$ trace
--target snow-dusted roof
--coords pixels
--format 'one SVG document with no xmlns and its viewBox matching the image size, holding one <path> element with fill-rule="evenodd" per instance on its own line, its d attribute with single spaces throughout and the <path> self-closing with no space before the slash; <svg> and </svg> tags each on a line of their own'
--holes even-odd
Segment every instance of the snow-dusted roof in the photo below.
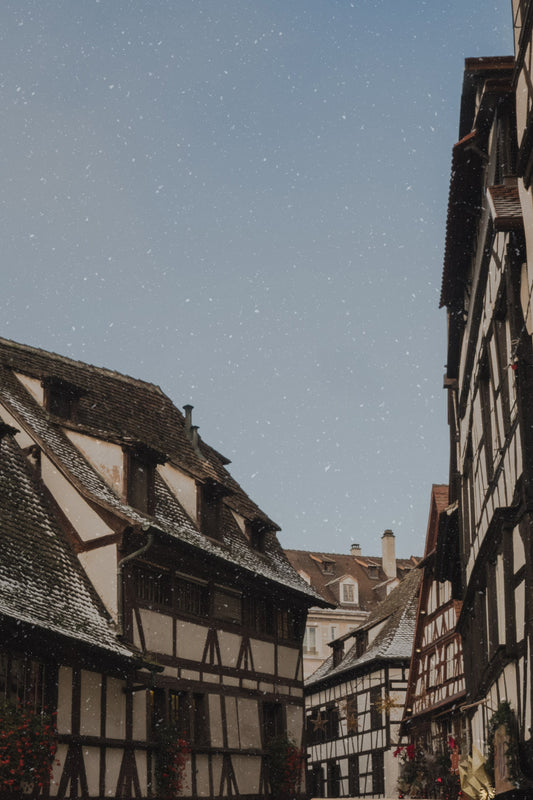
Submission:
<svg viewBox="0 0 533 800">
<path fill-rule="evenodd" d="M 253 502 L 225 469 L 226 459 L 201 441 L 197 452 L 186 433 L 184 417 L 157 386 L 40 350 L 0 339 L 0 401 L 81 494 L 128 525 L 144 530 L 151 529 L 201 551 L 203 557 L 212 556 L 298 593 L 312 605 L 324 605 L 322 597 L 296 573 L 283 553 L 275 534 L 279 528 Z M 125 446 L 139 444 L 163 455 L 172 463 L 199 481 L 214 480 L 225 489 L 222 539 L 219 543 L 202 535 L 162 479 L 156 481 L 156 504 L 154 514 L 149 515 L 125 503 L 113 490 L 64 433 L 64 427 L 77 429 L 87 434 Z M 32 396 L 13 373 L 18 372 L 43 381 L 56 380 L 78 388 L 80 395 L 75 424 L 54 418 Z M 267 529 L 265 552 L 260 553 L 253 549 L 237 524 L 231 512 L 236 512 L 251 522 L 258 521 Z"/>
<path fill-rule="evenodd" d="M 132 657 L 133 652 L 117 639 L 114 626 L 93 590 L 77 558 L 68 545 L 32 474 L 24 456 L 12 436 L 7 435 L 0 440 L 0 589 L 0 614 L 4 617 L 102 650 L 115 657 Z"/>
<path fill-rule="evenodd" d="M 340 676 L 348 672 L 367 671 L 372 662 L 404 660 L 408 664 L 411 657 L 418 599 L 418 594 L 421 576 L 420 570 L 414 569 L 405 576 L 401 582 L 370 614 L 367 620 L 351 634 L 355 638 L 359 632 L 369 631 L 378 625 L 383 625 L 374 639 L 361 655 L 357 655 L 357 648 L 355 642 L 337 666 L 333 666 L 332 654 L 306 681 L 306 687 L 315 691 L 320 681 Z"/>
</svg>

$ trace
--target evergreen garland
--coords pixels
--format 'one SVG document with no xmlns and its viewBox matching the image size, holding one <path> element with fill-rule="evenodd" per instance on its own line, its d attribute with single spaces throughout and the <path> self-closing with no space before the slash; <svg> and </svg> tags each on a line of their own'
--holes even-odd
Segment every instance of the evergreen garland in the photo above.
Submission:
<svg viewBox="0 0 533 800">
<path fill-rule="evenodd" d="M 495 759 L 494 742 L 495 734 L 500 725 L 505 727 L 507 738 L 505 753 L 509 780 L 517 789 L 532 785 L 522 771 L 520 764 L 520 754 L 518 733 L 515 715 L 508 700 L 499 703 L 497 710 L 490 719 L 487 732 L 488 746 L 488 754 L 486 768 L 492 783 L 494 786 L 494 763 Z"/>
</svg>

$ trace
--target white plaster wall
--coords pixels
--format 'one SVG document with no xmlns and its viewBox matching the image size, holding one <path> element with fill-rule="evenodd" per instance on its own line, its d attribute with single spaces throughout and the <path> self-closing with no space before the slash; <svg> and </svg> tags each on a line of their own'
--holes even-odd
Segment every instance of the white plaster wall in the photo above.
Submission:
<svg viewBox="0 0 533 800">
<path fill-rule="evenodd" d="M 89 796 L 95 797 L 99 797 L 99 762 L 100 752 L 99 748 L 83 746 L 83 756 L 85 765 Z"/>
<path fill-rule="evenodd" d="M 17 372 L 13 372 L 17 378 L 21 382 L 34 398 L 41 406 L 44 404 L 44 389 L 42 383 L 39 379 L 29 377 L 29 376 Z"/>
<path fill-rule="evenodd" d="M 231 510 L 231 512 L 241 531 L 244 535 L 246 532 L 246 520 L 239 514 L 233 510 Z"/>
<path fill-rule="evenodd" d="M 290 678 L 294 678 L 296 671 L 297 662 L 299 653 L 298 649 L 279 646 L 278 649 L 278 672 L 281 677 Z"/>
<path fill-rule="evenodd" d="M 257 795 L 259 786 L 260 776 L 261 760 L 258 756 L 235 755 L 231 758 L 235 770 L 238 788 L 241 795 Z"/>
<path fill-rule="evenodd" d="M 114 797 L 116 793 L 116 788 L 118 780 L 122 758 L 123 758 L 123 750 L 120 748 L 106 748 L 106 765 L 105 788 L 105 795 L 108 797 Z"/>
<path fill-rule="evenodd" d="M 115 544 L 111 544 L 100 548 L 78 554 L 79 560 L 91 582 L 95 588 L 109 613 L 116 621 L 118 612 L 117 607 L 117 556 Z"/>
<path fill-rule="evenodd" d="M 82 453 L 120 498 L 123 493 L 124 469 L 124 458 L 122 449 L 119 445 L 104 441 L 100 439 L 73 431 L 65 428 L 64 433 Z"/>
<path fill-rule="evenodd" d="M 145 609 L 140 609 L 140 614 L 145 640 L 147 650 L 168 655 L 172 655 L 173 651 L 173 619 L 171 616 Z"/>
<path fill-rule="evenodd" d="M 148 776 L 147 761 L 147 755 L 146 751 L 136 750 L 135 755 L 137 768 L 137 772 L 139 779 L 141 794 L 143 797 L 147 797 L 147 780 Z"/>
<path fill-rule="evenodd" d="M 53 797 L 57 796 L 62 772 L 66 761 L 67 749 L 67 745 L 63 744 L 59 744 L 56 753 L 52 766 L 52 773 L 50 785 L 50 795 Z"/>
<path fill-rule="evenodd" d="M 159 473 L 167 485 L 174 494 L 189 516 L 192 520 L 196 520 L 197 514 L 197 493 L 195 480 L 186 475 L 176 468 L 167 463 L 157 467 Z"/>
<path fill-rule="evenodd" d="M 210 794 L 209 785 L 209 761 L 207 755 L 198 754 L 196 758 L 197 771 L 196 775 L 197 787 L 197 792 L 200 797 L 208 796 Z"/>
<path fill-rule="evenodd" d="M 112 529 L 106 525 L 96 512 L 91 509 L 85 500 L 47 457 L 43 454 L 41 458 L 41 473 L 43 481 L 61 507 L 67 517 L 84 541 L 90 540 L 113 533 Z"/>
<path fill-rule="evenodd" d="M 239 726 L 239 719 L 237 709 L 237 698 L 233 696 L 227 696 L 225 699 L 228 745 L 231 748 L 239 749 L 241 745 L 241 740 Z"/>
<path fill-rule="evenodd" d="M 223 747 L 222 727 L 221 699 L 219 695 L 213 695 L 208 696 L 211 741 L 211 747 Z"/>
<path fill-rule="evenodd" d="M 237 635 L 223 631 L 219 631 L 218 636 L 222 662 L 223 666 L 235 667 L 237 663 L 242 637 Z"/>
<path fill-rule="evenodd" d="M 125 694 L 123 690 L 125 685 L 123 681 L 113 678 L 107 678 L 106 728 L 106 737 L 122 739 L 125 737 Z"/>
<path fill-rule="evenodd" d="M 72 669 L 69 667 L 60 667 L 58 677 L 58 692 L 57 725 L 59 733 L 71 733 L 72 697 Z"/>
<path fill-rule="evenodd" d="M 93 672 L 82 670 L 81 675 L 81 706 L 80 731 L 82 735 L 96 736 L 100 736 L 101 696 L 101 690 L 102 682 L 100 674 Z"/>
<path fill-rule="evenodd" d="M 239 726 L 240 730 L 242 746 L 244 748 L 257 748 L 261 746 L 261 741 L 259 723 L 259 716 L 258 701 L 245 698 L 239 698 L 238 705 Z"/>
<path fill-rule="evenodd" d="M 142 691 L 133 692 L 133 738 L 137 740 L 146 741 L 147 737 L 147 702 L 148 694 Z"/>
<path fill-rule="evenodd" d="M 298 745 L 301 741 L 302 737 L 304 714 L 304 707 L 297 705 L 287 704 L 286 708 L 287 730 L 288 736 L 294 738 L 294 739 Z"/>
<path fill-rule="evenodd" d="M 207 628 L 182 620 L 176 620 L 176 653 L 178 657 L 190 660 L 201 661 L 205 645 L 207 633 Z"/>
</svg>

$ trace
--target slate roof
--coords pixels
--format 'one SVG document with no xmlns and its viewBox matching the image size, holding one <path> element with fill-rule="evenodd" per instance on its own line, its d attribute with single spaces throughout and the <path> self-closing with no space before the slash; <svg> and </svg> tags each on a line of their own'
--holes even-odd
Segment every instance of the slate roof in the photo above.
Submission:
<svg viewBox="0 0 533 800">
<path fill-rule="evenodd" d="M 307 680 L 305 685 L 309 692 L 316 691 L 320 682 L 325 681 L 347 679 L 346 673 L 361 670 L 367 671 L 373 662 L 394 661 L 402 660 L 409 664 L 412 650 L 421 573 L 418 569 L 414 569 L 405 576 L 401 582 L 370 614 L 367 620 L 355 630 L 340 638 L 347 642 L 353 637 L 354 643 L 337 666 L 333 666 L 333 658 L 332 654 Z M 358 656 L 355 639 L 359 632 L 369 631 L 379 624 L 383 624 L 379 632 L 364 652 Z"/>
<path fill-rule="evenodd" d="M 23 429 L 27 431 L 58 468 L 88 501 L 113 514 L 117 520 L 144 530 L 151 528 L 217 559 L 222 560 L 298 593 L 314 604 L 323 604 L 322 598 L 296 574 L 285 557 L 275 534 L 279 528 L 248 496 L 226 470 L 227 460 L 200 439 L 197 453 L 186 432 L 184 416 L 157 386 L 105 369 L 96 367 L 35 348 L 0 339 L 0 401 Z M 214 480 L 226 490 L 222 541 L 205 538 L 160 477 L 155 485 L 156 507 L 151 516 L 125 503 L 67 437 L 63 428 L 76 430 L 121 445 L 140 444 L 165 456 L 169 462 L 200 482 Z M 55 379 L 77 387 L 81 393 L 75 423 L 56 418 L 44 409 L 16 377 L 15 372 L 45 381 Z M 260 521 L 267 529 L 265 554 L 253 550 L 231 514 L 231 509 L 250 521 Z"/>
<path fill-rule="evenodd" d="M 108 652 L 112 656 L 131 658 L 133 652 L 117 639 L 114 626 L 93 590 L 78 560 L 67 543 L 43 497 L 23 454 L 11 435 L 6 435 L 0 441 L 0 589 L 0 616 L 29 625 Z"/>
<path fill-rule="evenodd" d="M 389 581 L 382 568 L 382 558 L 357 556 L 350 554 L 329 553 L 301 550 L 285 550 L 286 555 L 293 567 L 297 570 L 301 570 L 309 575 L 311 585 L 327 602 L 339 606 L 339 597 L 335 590 L 335 581 L 346 576 L 350 576 L 358 582 L 359 604 L 355 606 L 343 606 L 343 608 L 367 611 L 374 607 L 383 597 L 384 586 Z M 418 562 L 418 558 L 412 557 L 408 559 L 396 559 L 398 577 L 413 569 Z M 324 572 L 323 564 L 329 562 L 332 566 L 332 572 Z M 375 578 L 370 577 L 369 567 L 377 567 Z"/>
</svg>

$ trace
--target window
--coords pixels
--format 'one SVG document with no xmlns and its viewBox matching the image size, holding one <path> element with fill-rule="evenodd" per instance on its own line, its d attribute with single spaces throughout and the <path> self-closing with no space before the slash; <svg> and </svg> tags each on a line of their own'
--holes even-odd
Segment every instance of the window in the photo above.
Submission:
<svg viewBox="0 0 533 800">
<path fill-rule="evenodd" d="M 331 740 L 338 738 L 339 730 L 339 726 L 338 709 L 336 705 L 331 705 L 326 708 L 326 738 Z"/>
<path fill-rule="evenodd" d="M 213 613 L 216 618 L 240 624 L 242 621 L 242 598 L 240 593 L 231 591 L 231 590 L 215 586 L 214 593 Z"/>
<path fill-rule="evenodd" d="M 354 604 L 358 603 L 358 585 L 354 582 L 344 582 L 341 587 L 341 603 L 347 603 Z"/>
<path fill-rule="evenodd" d="M 169 690 L 165 695 L 165 690 L 160 690 L 153 692 L 153 724 L 155 733 L 160 724 L 169 723 L 175 727 L 177 735 L 185 739 L 191 744 L 203 746 L 208 745 L 210 740 L 207 697 L 200 693 Z"/>
<path fill-rule="evenodd" d="M 327 762 L 327 783 L 328 797 L 339 797 L 340 793 L 340 764 L 336 761 L 332 760 Z"/>
<path fill-rule="evenodd" d="M 370 579 L 378 579 L 378 570 L 377 565 L 371 564 L 369 565 L 368 566 L 368 575 Z"/>
<path fill-rule="evenodd" d="M 197 498 L 197 510 L 198 524 L 201 531 L 204 535 L 214 539 L 222 539 L 222 531 L 221 527 L 222 517 L 222 498 L 225 493 L 222 487 L 213 481 L 206 482 L 208 483 L 198 485 Z"/>
<path fill-rule="evenodd" d="M 172 606 L 172 577 L 169 572 L 158 568 L 138 565 L 134 569 L 134 579 L 135 593 L 137 600 L 150 606 L 155 605 L 168 606 Z"/>
<path fill-rule="evenodd" d="M 333 650 L 333 665 L 334 667 L 338 666 L 341 662 L 344 656 L 344 642 L 343 641 L 339 642 L 335 642 L 332 648 Z"/>
<path fill-rule="evenodd" d="M 372 687 L 370 691 L 370 723 L 372 729 L 382 728 L 382 715 L 381 704 L 382 702 L 381 687 L 377 686 L 378 687 Z"/>
<path fill-rule="evenodd" d="M 337 630 L 336 626 L 331 626 L 330 629 L 330 641 L 333 641 L 337 636 Z"/>
<path fill-rule="evenodd" d="M 155 471 L 156 459 L 146 451 L 139 449 L 125 450 L 124 462 L 125 501 L 133 507 L 151 514 L 154 510 L 155 504 Z"/>
<path fill-rule="evenodd" d="M 265 552 L 268 530 L 265 525 L 261 520 L 255 520 L 246 524 L 246 531 L 251 547 L 258 552 Z"/>
<path fill-rule="evenodd" d="M 51 378 L 44 381 L 44 406 L 50 413 L 62 419 L 67 420 L 76 421 L 79 400 L 83 393 L 79 388 L 65 381 Z"/>
<path fill-rule="evenodd" d="M 377 751 L 372 754 L 372 793 L 375 795 L 379 794 L 380 795 L 384 794 L 385 788 L 384 757 L 383 751 Z"/>
<path fill-rule="evenodd" d="M 354 797 L 358 796 L 360 794 L 359 767 L 359 759 L 358 755 L 351 755 L 348 760 L 348 770 L 349 792 L 349 796 Z"/>
<path fill-rule="evenodd" d="M 275 619 L 273 606 L 270 599 L 253 595 L 247 595 L 244 599 L 244 606 L 243 613 L 245 624 L 257 633 L 272 636 L 275 634 Z"/>
<path fill-rule="evenodd" d="M 272 739 L 283 734 L 284 733 L 283 714 L 283 710 L 281 704 L 277 703 L 271 703 L 265 702 L 262 707 L 263 723 L 263 741 L 265 745 L 267 743 Z"/>
<path fill-rule="evenodd" d="M 45 699 L 45 668 L 44 664 L 25 658 L 19 658 L 3 653 L 0 657 L 0 700 L 4 700 L 10 703 L 20 703 L 24 705 L 28 704 L 37 712 L 41 711 L 46 704 Z"/>
<path fill-rule="evenodd" d="M 303 644 L 303 652 L 307 654 L 317 654 L 316 641 L 316 627 L 307 626 L 305 630 L 305 634 Z"/>
<path fill-rule="evenodd" d="M 321 764 L 316 764 L 311 769 L 309 782 L 311 797 L 324 797 L 325 782 Z"/>
<path fill-rule="evenodd" d="M 196 582 L 182 578 L 177 578 L 175 586 L 176 608 L 177 611 L 197 616 L 206 617 L 209 613 L 209 590 L 207 584 Z"/>
<path fill-rule="evenodd" d="M 332 561 L 323 561 L 322 564 L 323 568 L 323 572 L 326 574 L 333 574 L 334 570 L 334 562 Z"/>
</svg>

